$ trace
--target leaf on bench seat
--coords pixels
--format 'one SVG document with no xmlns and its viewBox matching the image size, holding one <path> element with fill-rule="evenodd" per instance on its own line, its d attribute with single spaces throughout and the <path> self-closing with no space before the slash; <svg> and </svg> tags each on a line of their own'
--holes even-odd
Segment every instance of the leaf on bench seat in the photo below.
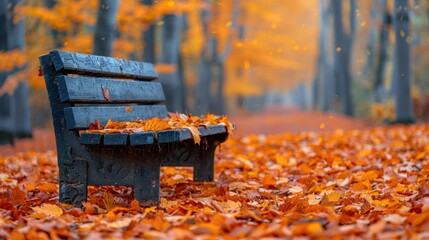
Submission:
<svg viewBox="0 0 429 240">
<path fill-rule="evenodd" d="M 168 123 L 168 122 L 162 119 L 156 118 L 146 119 L 143 129 L 145 130 L 143 131 L 159 131 L 171 129 L 171 127 Z"/>
<path fill-rule="evenodd" d="M 117 134 L 114 136 L 110 136 L 106 138 L 104 144 L 108 143 L 115 145 L 118 143 L 125 144 L 127 143 L 127 134 L 135 134 L 130 139 L 130 145 L 143 145 L 148 144 L 153 141 L 154 138 L 161 142 L 181 141 L 192 138 L 195 144 L 200 144 L 201 138 L 203 136 L 218 134 L 227 132 L 230 133 L 234 130 L 234 125 L 228 121 L 227 116 L 217 116 L 210 114 L 200 117 L 191 115 L 181 114 L 174 114 L 170 113 L 170 118 L 152 118 L 144 120 L 139 120 L 123 122 L 117 122 L 109 119 L 104 127 L 100 126 L 99 122 L 92 123 L 89 129 L 84 132 L 86 133 Z M 96 138 L 91 135 L 84 134 L 82 139 L 84 142 L 93 143 Z M 139 134 L 137 133 L 145 133 L 146 132 L 152 132 L 157 134 L 148 136 Z M 110 139 L 115 139 L 111 143 L 106 140 Z"/>
<path fill-rule="evenodd" d="M 184 126 L 184 128 L 188 129 L 190 132 L 193 138 L 194 142 L 194 143 L 199 145 L 201 140 L 200 135 L 200 133 L 197 127 L 191 126 Z"/>
</svg>

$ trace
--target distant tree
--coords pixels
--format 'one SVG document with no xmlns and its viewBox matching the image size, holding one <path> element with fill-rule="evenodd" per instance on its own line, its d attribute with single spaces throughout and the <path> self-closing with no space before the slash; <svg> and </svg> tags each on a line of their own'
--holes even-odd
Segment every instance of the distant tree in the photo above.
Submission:
<svg viewBox="0 0 429 240">
<path fill-rule="evenodd" d="M 383 102 L 384 96 L 384 82 L 386 69 L 386 65 L 388 56 L 387 54 L 387 50 L 389 43 L 388 38 L 389 34 L 389 30 L 391 27 L 392 21 L 391 16 L 388 10 L 387 4 L 387 0 L 380 0 L 381 5 L 383 10 L 382 15 L 382 23 L 381 28 L 379 33 L 377 61 L 376 65 L 375 74 L 374 91 L 375 89 L 375 102 L 379 103 Z"/>
<path fill-rule="evenodd" d="M 319 45 L 319 52 L 317 66 L 318 64 L 317 71 L 315 81 L 315 87 L 316 87 L 313 99 L 313 105 L 321 111 L 325 112 L 334 110 L 332 104 L 335 98 L 335 90 L 334 92 L 335 85 L 334 80 L 332 74 L 332 68 L 328 61 L 329 61 L 328 46 L 328 19 L 327 0 L 319 0 L 320 12 L 320 16 Z"/>
<path fill-rule="evenodd" d="M 0 96 L 0 143 L 13 143 L 13 137 L 28 137 L 32 135 L 31 118 L 28 100 L 29 89 L 27 84 L 19 78 L 19 82 L 13 92 L 4 94 Z M 24 46 L 24 33 L 23 20 L 16 22 L 14 18 L 15 17 L 14 10 L 17 5 L 21 1 L 17 0 L 5 0 L 0 2 L 0 52 L 6 52 L 16 50 L 22 50 Z M 0 74 L 0 88 L 11 78 L 21 77 L 20 73 L 24 70 L 24 67 L 16 67 L 11 70 L 3 70 Z"/>
<path fill-rule="evenodd" d="M 394 48 L 395 58 L 393 70 L 393 82 L 395 85 L 395 123 L 411 123 L 415 121 L 413 112 L 411 96 L 411 47 L 410 24 L 410 18 L 408 2 L 407 0 L 394 0 L 394 18 L 395 44 Z"/>
<path fill-rule="evenodd" d="M 156 59 L 155 50 L 155 35 L 156 25 L 154 24 L 150 24 L 143 32 L 143 42 L 144 46 L 143 51 L 142 60 L 146 62 L 155 63 Z M 147 6 L 153 6 L 153 0 L 141 0 L 141 3 Z"/>
<path fill-rule="evenodd" d="M 115 36 L 115 28 L 117 21 L 117 13 L 119 4 L 119 0 L 100 0 L 99 3 L 97 18 L 97 22 L 95 28 L 94 38 L 93 45 L 93 53 L 97 55 L 110 56 L 112 55 L 112 46 Z"/>
<path fill-rule="evenodd" d="M 214 26 L 219 27 L 219 21 L 220 11 L 218 1 L 213 1 L 212 8 L 210 12 L 205 9 L 202 10 L 201 14 L 203 29 L 205 40 L 205 46 L 201 53 L 201 57 L 198 68 L 198 81 L 195 93 L 196 105 L 194 111 L 196 115 L 211 112 L 217 114 L 225 114 L 226 110 L 225 103 L 224 89 L 225 81 L 225 61 L 231 51 L 232 37 L 230 34 L 224 45 L 224 49 L 220 49 L 220 41 L 219 36 L 212 33 L 217 31 L 211 28 Z M 237 28 L 237 20 L 239 12 L 240 1 L 238 0 L 233 1 L 231 28 Z"/>
<path fill-rule="evenodd" d="M 183 24 L 182 17 L 181 15 L 169 14 L 163 17 L 162 33 L 161 52 L 159 59 L 159 64 L 164 64 L 171 65 L 173 69 L 172 69 L 171 73 L 159 73 L 159 80 L 163 86 L 166 97 L 166 103 L 168 111 L 179 112 L 183 112 L 185 107 L 183 104 L 184 93 L 179 90 L 184 88 L 180 85 L 184 83 L 180 79 L 178 68 L 179 64 L 181 36 Z"/>
<path fill-rule="evenodd" d="M 51 34 L 54 42 L 54 46 L 55 48 L 59 48 L 63 47 L 63 38 L 65 37 L 66 33 L 65 31 L 58 30 L 52 27 L 51 28 Z M 53 9 L 57 4 L 58 0 L 45 0 L 45 5 L 46 3 L 47 8 L 53 10 Z"/>
<path fill-rule="evenodd" d="M 331 0 L 332 10 L 333 10 L 334 26 L 334 72 L 336 89 L 336 93 L 339 98 L 340 107 L 343 114 L 349 115 L 353 115 L 353 110 L 354 106 L 352 101 L 351 90 L 352 77 L 351 76 L 351 61 L 353 46 L 353 40 L 355 36 L 356 26 L 356 0 L 349 0 L 349 32 L 346 33 L 343 22 L 343 0 Z"/>
</svg>

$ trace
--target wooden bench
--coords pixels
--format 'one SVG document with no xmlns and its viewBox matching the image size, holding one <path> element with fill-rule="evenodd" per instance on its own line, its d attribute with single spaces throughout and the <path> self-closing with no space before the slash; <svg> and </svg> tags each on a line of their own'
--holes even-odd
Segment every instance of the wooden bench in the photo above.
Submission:
<svg viewBox="0 0 429 240">
<path fill-rule="evenodd" d="M 200 127 L 201 144 L 195 144 L 189 130 L 185 129 L 167 130 L 158 132 L 120 133 L 105 134 L 79 132 L 87 128 L 98 119 L 103 126 L 110 119 L 114 121 L 129 121 L 138 119 L 163 118 L 168 116 L 166 106 L 162 104 L 165 100 L 162 85 L 154 80 L 158 77 L 152 64 L 121 59 L 55 50 L 40 57 L 40 61 L 49 97 L 53 118 L 57 149 L 59 170 L 59 198 L 61 202 L 80 206 L 82 201 L 87 201 L 87 185 L 115 185 L 134 186 L 134 198 L 142 203 L 155 204 L 159 202 L 160 186 L 160 166 L 192 166 L 194 170 L 193 179 L 198 182 L 214 181 L 214 155 L 216 147 L 227 139 L 228 133 L 224 125 L 215 125 L 208 128 Z"/>
</svg>

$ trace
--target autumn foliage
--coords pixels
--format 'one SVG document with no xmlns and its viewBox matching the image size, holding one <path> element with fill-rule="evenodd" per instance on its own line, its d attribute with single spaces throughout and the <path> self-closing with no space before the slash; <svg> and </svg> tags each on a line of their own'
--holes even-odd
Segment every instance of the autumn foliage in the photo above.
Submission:
<svg viewBox="0 0 429 240">
<path fill-rule="evenodd" d="M 427 178 L 429 171 L 429 125 L 381 127 L 360 131 L 309 132 L 300 134 L 252 135 L 241 138 L 230 138 L 217 152 L 215 168 L 216 180 L 213 184 L 198 184 L 191 180 L 192 170 L 188 168 L 163 168 L 161 174 L 161 201 L 158 207 L 142 207 L 133 198 L 132 187 L 89 187 L 89 200 L 81 210 L 58 202 L 58 172 L 55 152 L 40 153 L 30 152 L 0 157 L 0 238 L 20 239 L 75 238 L 129 238 L 136 237 L 159 238 L 183 238 L 187 239 L 217 237 L 231 238 L 292 237 L 303 236 L 327 238 L 350 236 L 385 239 L 406 238 L 427 238 L 429 223 L 429 182 Z"/>
<path fill-rule="evenodd" d="M 231 134 L 235 128 L 225 115 L 221 116 L 217 116 L 212 114 L 207 114 L 201 117 L 190 115 L 174 113 L 169 113 L 170 117 L 162 119 L 156 117 L 144 120 L 138 120 L 126 122 L 118 122 L 110 120 L 103 127 L 98 120 L 97 120 L 90 125 L 88 130 L 84 132 L 105 134 L 118 133 L 135 133 L 147 131 L 159 132 L 160 131 L 176 129 L 188 129 L 193 137 L 194 142 L 199 145 L 200 141 L 200 134 L 198 127 L 210 128 L 210 126 L 219 125 L 225 126 L 229 134 Z M 131 108 L 127 107 L 131 110 Z"/>
</svg>

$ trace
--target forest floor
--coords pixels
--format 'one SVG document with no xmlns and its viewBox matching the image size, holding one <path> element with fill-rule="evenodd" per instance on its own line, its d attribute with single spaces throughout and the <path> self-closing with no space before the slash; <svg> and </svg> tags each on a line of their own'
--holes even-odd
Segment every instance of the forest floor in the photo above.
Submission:
<svg viewBox="0 0 429 240">
<path fill-rule="evenodd" d="M 35 131 L 35 141 L 21 142 L 6 156 L 0 156 L 0 239 L 99 239 L 114 238 L 193 239 L 291 238 L 340 239 L 354 236 L 360 239 L 429 239 L 429 125 L 421 124 L 405 126 L 381 126 L 367 128 L 367 123 L 336 115 L 325 115 L 317 113 L 300 113 L 290 108 L 281 112 L 277 110 L 268 111 L 262 116 L 249 115 L 231 119 L 237 123 L 239 131 L 216 151 L 215 183 L 196 183 L 192 181 L 192 169 L 184 167 L 178 168 L 161 168 L 161 197 L 159 206 L 142 207 L 133 199 L 133 187 L 88 187 L 88 200 L 82 209 L 58 202 L 58 170 L 55 151 L 43 151 L 54 145 L 52 131 Z M 26 145 L 38 146 L 25 153 L 18 153 L 18 149 L 27 150 Z"/>
</svg>

